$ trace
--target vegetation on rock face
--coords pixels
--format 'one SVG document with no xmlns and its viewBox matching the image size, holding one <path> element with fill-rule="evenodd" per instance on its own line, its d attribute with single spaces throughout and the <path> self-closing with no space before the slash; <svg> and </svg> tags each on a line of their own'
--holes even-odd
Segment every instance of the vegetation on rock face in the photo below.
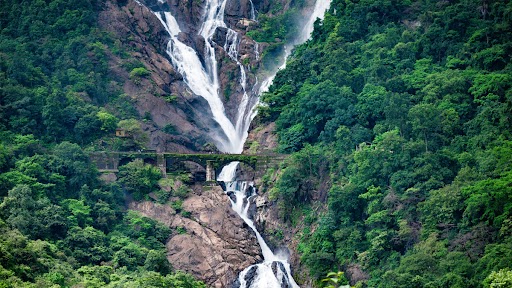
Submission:
<svg viewBox="0 0 512 288">
<path fill-rule="evenodd" d="M 173 271 L 166 257 L 165 243 L 171 232 L 169 228 L 153 220 L 125 210 L 123 190 L 118 184 L 105 184 L 98 180 L 99 174 L 83 149 L 93 149 L 100 138 L 112 143 L 114 131 L 118 125 L 133 135 L 131 139 L 121 140 L 120 147 L 129 146 L 143 147 L 146 139 L 137 120 L 125 120 L 134 116 L 133 108 L 127 98 L 118 91 L 116 82 L 109 74 L 109 55 L 115 47 L 113 40 L 96 25 L 96 18 L 101 2 L 93 0 L 40 0 L 20 2 L 7 0 L 0 3 L 0 287 L 206 287 L 188 275 Z M 128 165 L 123 180 L 135 195 L 152 190 L 160 177 L 160 171 L 141 169 L 145 178 L 135 179 L 128 177 L 140 171 Z M 133 77 L 143 77 L 148 74 L 143 69 L 133 69 Z"/>
<path fill-rule="evenodd" d="M 0 282 L 7 287 L 49 287 L 53 285 L 60 287 L 70 287 L 74 285 L 92 287 L 139 287 L 141 282 L 155 288 L 164 285 L 199 287 L 203 285 L 186 275 L 172 272 L 172 268 L 166 258 L 165 242 L 171 233 L 169 228 L 151 219 L 143 217 L 134 212 L 124 212 L 124 197 L 122 189 L 115 183 L 108 185 L 98 182 L 96 169 L 90 164 L 87 156 L 78 145 L 66 142 L 55 145 L 35 140 L 32 135 L 5 139 L 1 146 L 3 158 L 1 178 L 0 227 L 0 252 L 1 264 Z M 143 197 L 143 193 L 152 192 L 161 176 L 157 168 L 145 166 L 136 161 L 127 165 L 120 174 L 120 182 L 133 191 L 133 195 Z"/>
<path fill-rule="evenodd" d="M 284 220 L 296 223 L 302 213 L 304 229 L 298 246 L 302 261 L 316 280 L 324 277 L 328 271 L 345 270 L 345 276 L 360 287 L 498 287 L 509 280 L 512 257 L 512 187 L 512 120 L 512 67 L 510 63 L 512 52 L 512 4 L 505 1 L 366 1 L 334 0 L 323 22 L 317 22 L 311 40 L 295 49 L 284 70 L 279 72 L 269 92 L 261 97 L 267 105 L 260 108 L 260 117 L 267 121 L 276 121 L 281 151 L 293 153 L 278 174 L 278 179 L 269 192 L 276 199 Z M 309 211 L 324 211 L 318 216 Z"/>
<path fill-rule="evenodd" d="M 119 182 L 123 184 L 125 190 L 133 196 L 134 200 L 139 201 L 143 200 L 146 195 L 152 192 L 156 192 L 158 188 L 158 183 L 161 178 L 161 173 L 160 169 L 149 164 L 145 164 L 142 159 L 137 159 L 119 168 Z"/>
</svg>

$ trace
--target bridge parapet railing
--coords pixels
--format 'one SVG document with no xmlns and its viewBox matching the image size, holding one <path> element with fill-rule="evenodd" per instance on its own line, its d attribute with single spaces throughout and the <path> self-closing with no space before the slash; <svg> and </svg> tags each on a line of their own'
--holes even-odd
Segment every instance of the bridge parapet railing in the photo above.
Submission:
<svg viewBox="0 0 512 288">
<path fill-rule="evenodd" d="M 126 161 L 130 159 L 135 159 L 140 158 L 151 161 L 154 160 L 155 164 L 161 168 L 165 169 L 167 161 L 193 161 L 206 167 L 207 161 L 215 161 L 215 168 L 217 169 L 226 164 L 233 161 L 238 161 L 251 165 L 254 169 L 267 167 L 272 163 L 277 163 L 282 161 L 289 155 L 275 153 L 253 154 L 208 153 L 204 152 L 186 153 L 165 152 L 159 153 L 155 151 L 149 151 L 107 151 L 89 152 L 90 160 L 95 163 L 99 171 L 117 171 L 122 160 Z"/>
</svg>

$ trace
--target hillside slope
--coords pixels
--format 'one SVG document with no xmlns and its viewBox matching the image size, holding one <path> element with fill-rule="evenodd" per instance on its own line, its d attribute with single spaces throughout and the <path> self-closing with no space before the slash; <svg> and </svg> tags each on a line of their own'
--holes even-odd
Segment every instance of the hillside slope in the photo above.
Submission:
<svg viewBox="0 0 512 288">
<path fill-rule="evenodd" d="M 267 176 L 270 197 L 277 201 L 282 219 L 302 228 L 298 250 L 311 275 L 319 280 L 330 271 L 343 270 L 350 283 L 359 287 L 488 287 L 493 283 L 511 283 L 512 255 L 512 189 L 510 184 L 512 179 L 512 66 L 510 62 L 512 53 L 512 5 L 506 1 L 367 1 L 335 0 L 322 23 L 317 23 L 312 40 L 294 50 L 285 70 L 279 72 L 270 91 L 262 97 L 266 104 L 259 109 L 262 123 L 275 121 L 281 152 L 294 152 L 283 168 Z"/>
</svg>

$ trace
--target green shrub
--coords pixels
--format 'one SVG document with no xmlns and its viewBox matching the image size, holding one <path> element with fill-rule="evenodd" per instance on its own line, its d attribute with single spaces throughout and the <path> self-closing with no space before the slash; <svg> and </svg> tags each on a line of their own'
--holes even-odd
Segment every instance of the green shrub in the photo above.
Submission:
<svg viewBox="0 0 512 288">
<path fill-rule="evenodd" d="M 134 79 L 135 78 L 142 78 L 150 75 L 150 73 L 146 68 L 142 67 L 138 67 L 133 69 L 132 70 L 130 73 L 130 78 Z"/>
</svg>

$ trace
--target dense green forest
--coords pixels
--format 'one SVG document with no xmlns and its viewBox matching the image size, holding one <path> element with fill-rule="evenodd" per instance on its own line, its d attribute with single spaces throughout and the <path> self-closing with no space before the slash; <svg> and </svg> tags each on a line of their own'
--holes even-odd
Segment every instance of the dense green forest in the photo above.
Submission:
<svg viewBox="0 0 512 288">
<path fill-rule="evenodd" d="M 259 111 L 260 122 L 276 122 L 281 152 L 292 154 L 277 173 L 275 184 L 266 177 L 270 195 L 278 204 L 282 220 L 300 227 L 298 251 L 312 278 L 321 279 L 329 272 L 341 270 L 358 287 L 512 287 L 512 64 L 512 5 L 509 1 L 489 0 L 414 1 L 410 0 L 334 0 L 323 22 L 317 22 L 312 39 L 294 50 L 285 70 L 279 72 Z M 174 270 L 165 257 L 165 240 L 173 231 L 158 222 L 124 210 L 125 192 L 140 200 L 150 192 L 168 193 L 158 189 L 159 171 L 136 160 L 120 170 L 118 183 L 104 184 L 85 153 L 104 143 L 115 149 L 143 148 L 145 139 L 138 121 L 140 117 L 109 73 L 109 56 L 127 57 L 120 43 L 97 26 L 97 15 L 102 2 L 95 0 L 0 1 L 0 287 L 205 287 L 190 276 Z M 289 39 L 296 31 L 278 24 L 292 22 L 293 11 L 275 18 L 262 15 L 258 28 L 249 35 L 258 40 Z M 132 77 L 142 77 L 148 73 L 140 64 L 126 60 L 126 69 Z M 121 140 L 110 136 L 118 126 L 137 137 Z M 283 48 L 280 43 L 271 43 L 266 55 Z"/>
<path fill-rule="evenodd" d="M 512 287 L 512 63 L 512 5 L 511 1 L 475 0 L 434 1 L 430 0 L 334 0 L 323 22 L 316 21 L 312 39 L 297 48 L 288 60 L 286 69 L 279 72 L 270 91 L 262 96 L 265 105 L 259 108 L 262 123 L 275 121 L 280 151 L 293 153 L 277 172 L 278 180 L 273 184 L 269 173 L 266 178 L 270 195 L 277 201 L 283 220 L 303 227 L 298 248 L 302 261 L 313 278 L 321 279 L 330 271 L 342 270 L 356 287 Z"/>
<path fill-rule="evenodd" d="M 139 198 L 158 189 L 158 182 L 161 177 L 159 169 L 137 162 L 129 163 L 120 173 L 118 183 L 105 184 L 99 180 L 97 171 L 84 150 L 93 149 L 100 138 L 122 147 L 130 148 L 143 146 L 140 124 L 133 117 L 137 117 L 131 104 L 116 87 L 114 79 L 109 76 L 108 54 L 122 54 L 122 49 L 110 35 L 98 28 L 97 18 L 100 1 L 90 0 L 45 0 L 23 1 L 6 0 L 0 2 L 0 287 L 206 287 L 189 275 L 174 271 L 166 257 L 165 243 L 172 231 L 164 225 L 125 209 L 125 192 L 138 191 L 132 195 Z M 118 125 L 137 137 L 117 144 L 111 135 Z M 141 67 L 127 67 L 128 71 L 141 71 Z"/>
</svg>

